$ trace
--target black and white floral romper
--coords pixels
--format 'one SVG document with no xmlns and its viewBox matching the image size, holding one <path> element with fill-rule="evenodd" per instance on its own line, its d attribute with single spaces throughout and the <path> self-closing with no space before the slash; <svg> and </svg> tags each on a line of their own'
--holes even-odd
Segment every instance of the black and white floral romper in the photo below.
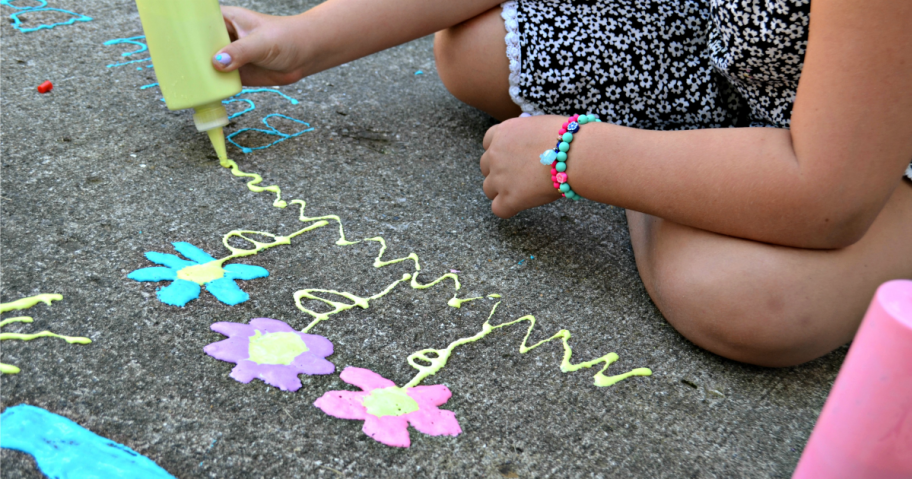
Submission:
<svg viewBox="0 0 912 479">
<path fill-rule="evenodd" d="M 510 67 L 510 96 L 526 113 L 567 115 L 583 112 L 597 112 L 604 121 L 635 128 L 661 130 L 732 127 L 769 127 L 788 128 L 807 44 L 811 0 L 515 0 L 501 4 L 506 30 L 506 49 Z M 912 180 L 912 163 L 904 174 Z"/>
</svg>

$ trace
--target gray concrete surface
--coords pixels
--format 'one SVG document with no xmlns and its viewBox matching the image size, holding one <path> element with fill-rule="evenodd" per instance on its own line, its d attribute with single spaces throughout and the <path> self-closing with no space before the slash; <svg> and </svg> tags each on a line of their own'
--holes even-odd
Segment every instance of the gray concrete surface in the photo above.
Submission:
<svg viewBox="0 0 912 479">
<path fill-rule="evenodd" d="M 448 384 L 454 395 L 444 408 L 454 411 L 465 432 L 457 437 L 430 437 L 411 430 L 411 449 L 388 448 L 363 435 L 360 422 L 330 418 L 311 405 L 325 390 L 347 388 L 337 376 L 302 377 L 304 386 L 296 393 L 282 392 L 256 380 L 246 386 L 227 377 L 233 365 L 204 356 L 202 347 L 223 337 L 209 330 L 210 323 L 270 316 L 302 328 L 309 319 L 295 308 L 291 293 L 309 286 L 373 294 L 410 267 L 371 268 L 376 245 L 334 246 L 335 232 L 327 227 L 241 262 L 267 267 L 271 277 L 242 283 L 252 300 L 234 308 L 223 305 L 206 293 L 183 309 L 160 304 L 153 291 L 162 284 L 132 282 L 125 274 L 151 264 L 142 257 L 145 251 L 171 252 L 170 241 L 188 241 L 222 257 L 221 235 L 237 227 L 289 233 L 296 225 L 296 211 L 272 209 L 269 195 L 254 194 L 218 165 L 205 136 L 195 132 L 189 112 L 168 112 L 157 89 L 138 88 L 154 81 L 152 71 L 109 67 L 125 48 L 102 45 L 106 40 L 142 34 L 132 1 L 95 0 L 49 3 L 94 17 L 94 21 L 23 34 L 2 22 L 2 88 L 2 301 L 53 291 L 65 295 L 62 302 L 29 310 L 36 323 L 9 327 L 5 331 L 52 331 L 94 339 L 88 347 L 47 340 L 2 343 L 2 361 L 19 365 L 23 373 L 0 378 L 3 408 L 25 402 L 58 413 L 144 454 L 178 477 L 789 477 L 843 359 L 845 348 L 802 367 L 774 370 L 741 365 L 700 350 L 674 332 L 653 305 L 638 278 L 622 209 L 586 202 L 558 202 L 503 221 L 493 216 L 482 192 L 478 161 L 482 136 L 493 120 L 450 97 L 435 72 L 431 38 L 422 39 L 281 88 L 302 102 L 293 106 L 273 95 L 256 98 L 258 110 L 238 119 L 227 131 L 256 125 L 266 113 L 282 113 L 311 123 L 316 130 L 252 155 L 230 150 L 243 167 L 281 185 L 289 198 L 307 199 L 311 214 L 339 214 L 351 239 L 384 235 L 392 255 L 420 254 L 427 279 L 453 269 L 462 270 L 463 295 L 502 293 L 504 301 L 495 322 L 533 313 L 541 322 L 533 338 L 543 338 L 564 327 L 572 331 L 575 361 L 615 352 L 621 355 L 612 372 L 647 366 L 656 374 L 602 389 L 591 386 L 592 371 L 560 373 L 561 347 L 555 343 L 521 356 L 517 349 L 526 328 L 517 326 L 459 350 L 448 367 L 427 382 Z M 334 364 L 367 367 L 402 384 L 413 376 L 405 356 L 425 347 L 440 347 L 478 330 L 492 303 L 477 301 L 457 310 L 446 306 L 449 285 L 424 291 L 402 288 L 366 309 L 341 314 L 314 330 L 335 342 Z M 40 477 L 30 456 L 4 449 L 1 456 L 3 477 Z M 263 12 L 285 14 L 302 10 L 309 2 L 252 0 L 239 3 Z M 48 78 L 56 84 L 52 94 L 38 95 L 34 87 Z M 263 144 L 265 136 L 252 134 L 246 144 Z"/>
</svg>

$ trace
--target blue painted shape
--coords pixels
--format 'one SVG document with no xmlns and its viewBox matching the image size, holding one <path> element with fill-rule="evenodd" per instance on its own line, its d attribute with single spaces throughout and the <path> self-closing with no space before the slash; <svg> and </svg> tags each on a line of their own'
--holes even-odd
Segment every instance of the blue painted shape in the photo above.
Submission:
<svg viewBox="0 0 912 479">
<path fill-rule="evenodd" d="M 123 52 L 121 56 L 127 57 L 135 54 L 144 52 L 148 50 L 148 48 L 146 44 L 137 40 L 146 38 L 143 34 L 139 36 L 124 38 L 119 38 L 106 41 L 103 44 L 107 46 L 121 44 L 131 44 L 140 47 L 139 49 L 133 51 L 127 52 Z"/>
<path fill-rule="evenodd" d="M 199 297 L 201 290 L 200 285 L 194 282 L 181 279 L 176 279 L 169 285 L 157 291 L 157 296 L 161 302 L 169 305 L 183 307 L 190 301 Z"/>
<path fill-rule="evenodd" d="M 9 16 L 13 21 L 13 27 L 21 32 L 26 33 L 37 31 L 43 29 L 49 29 L 60 26 L 73 24 L 78 21 L 83 22 L 87 22 L 93 20 L 92 18 L 84 15 L 66 10 L 54 8 L 32 8 L 22 9 L 20 6 L 18 11 Z M 35 27 L 27 28 L 22 27 L 22 22 L 18 16 L 25 13 L 33 13 L 42 11 L 56 11 L 74 16 L 65 22 L 58 22 L 50 24 L 41 24 Z"/>
<path fill-rule="evenodd" d="M 268 277 L 269 273 L 265 268 L 259 266 L 243 264 L 228 264 L 222 268 L 227 272 L 227 276 L 234 280 L 250 280 L 264 277 Z"/>
<path fill-rule="evenodd" d="M 187 258 L 198 263 L 206 263 L 217 260 L 216 259 L 201 249 L 190 243 L 184 242 L 173 242 L 172 244 L 175 250 Z"/>
<path fill-rule="evenodd" d="M 239 304 L 248 300 L 250 296 L 240 288 L 231 278 L 224 277 L 206 283 L 206 289 L 221 302 L 231 306 Z"/>
<path fill-rule="evenodd" d="M 229 142 L 240 149 L 243 153 L 247 154 L 257 150 L 261 150 L 275 145 L 289 139 L 297 137 L 304 133 L 309 132 L 314 130 L 309 123 L 280 114 L 272 113 L 261 119 L 268 129 L 248 128 L 243 128 L 232 133 L 226 137 Z M 233 138 L 247 131 L 253 131 L 263 133 L 267 135 L 280 137 L 279 139 L 267 145 L 258 147 L 244 147 L 235 142 Z M 306 128 L 292 134 L 283 133 L 269 124 L 269 119 L 274 117 L 283 118 L 296 123 L 304 125 Z"/>
<path fill-rule="evenodd" d="M 171 284 L 157 290 L 158 299 L 166 304 L 182 307 L 200 296 L 201 287 L 198 283 L 178 278 L 179 272 L 185 268 L 212 262 L 214 258 L 203 250 L 188 242 L 173 242 L 174 249 L 190 260 L 186 260 L 176 255 L 157 252 L 148 252 L 144 255 L 151 261 L 164 266 L 139 268 L 126 276 L 130 279 L 141 282 L 171 281 Z M 224 277 L 206 283 L 206 289 L 221 302 L 233 306 L 249 299 L 249 295 L 239 288 L 234 280 L 249 280 L 268 276 L 269 272 L 264 268 L 252 265 L 232 264 L 223 267 Z"/>
<path fill-rule="evenodd" d="M 153 84 L 148 84 L 140 87 L 141 91 L 142 90 L 154 87 L 159 86 L 159 83 L 151 83 Z"/>
<path fill-rule="evenodd" d="M 0 5 L 7 6 L 19 10 L 25 10 L 46 7 L 48 2 L 45 0 L 33 0 L 41 3 L 39 5 L 25 6 L 15 6 L 12 2 L 20 0 L 0 0 Z"/>
<path fill-rule="evenodd" d="M 196 262 L 189 261 L 182 259 L 176 255 L 151 251 L 146 253 L 145 254 L 146 258 L 155 263 L 161 265 L 178 270 L 189 266 L 193 266 L 197 264 Z"/>
<path fill-rule="evenodd" d="M 33 456 L 40 471 L 50 478 L 71 479 L 96 479 L 101 478 L 122 479 L 174 479 L 174 477 L 151 460 L 127 447 L 93 433 L 67 418 L 30 405 L 17 405 L 6 409 L 0 416 L 0 428 L 3 432 L 0 438 L 0 447 L 20 451 Z"/>
<path fill-rule="evenodd" d="M 159 267 L 148 267 L 139 269 L 132 272 L 127 275 L 128 278 L 139 282 L 149 282 L 172 281 L 177 279 L 177 270 L 172 268 L 157 266 Z"/>
</svg>

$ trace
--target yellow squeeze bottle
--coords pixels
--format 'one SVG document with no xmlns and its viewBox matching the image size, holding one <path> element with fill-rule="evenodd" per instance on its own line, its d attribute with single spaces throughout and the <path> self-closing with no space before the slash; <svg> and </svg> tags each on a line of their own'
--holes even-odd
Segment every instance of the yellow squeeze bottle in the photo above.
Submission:
<svg viewBox="0 0 912 479">
<path fill-rule="evenodd" d="M 217 71 L 212 65 L 212 57 L 222 48 L 231 42 L 217 0 L 136 0 L 149 51 L 159 84 L 167 106 L 171 110 L 193 108 L 195 112 L 193 116 L 197 130 L 207 132 L 220 160 L 227 160 L 224 132 L 222 128 L 228 124 L 228 116 L 222 100 L 240 93 L 242 88 L 238 71 L 227 73 Z"/>
</svg>

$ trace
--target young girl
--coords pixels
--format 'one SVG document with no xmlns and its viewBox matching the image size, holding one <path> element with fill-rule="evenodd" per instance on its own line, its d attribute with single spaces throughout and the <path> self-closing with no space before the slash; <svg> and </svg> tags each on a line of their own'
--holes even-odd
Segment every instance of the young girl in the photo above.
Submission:
<svg viewBox="0 0 912 479">
<path fill-rule="evenodd" d="M 815 359 L 850 341 L 877 286 L 887 280 L 912 277 L 912 182 L 912 132 L 912 2 L 865 0 L 519 0 L 331 0 L 295 17 L 273 17 L 227 6 L 223 11 L 233 42 L 212 58 L 214 67 L 224 72 L 239 69 L 245 85 L 289 84 L 314 73 L 435 32 L 435 52 L 440 78 L 454 96 L 502 121 L 484 136 L 483 187 L 496 215 L 506 219 L 523 210 L 562 199 L 539 155 L 555 146 L 558 132 L 573 113 L 597 113 L 603 122 L 584 124 L 574 136 L 565 172 L 574 192 L 585 198 L 626 208 L 636 263 L 649 294 L 670 323 L 693 343 L 723 356 L 758 365 L 789 366 Z"/>
</svg>

